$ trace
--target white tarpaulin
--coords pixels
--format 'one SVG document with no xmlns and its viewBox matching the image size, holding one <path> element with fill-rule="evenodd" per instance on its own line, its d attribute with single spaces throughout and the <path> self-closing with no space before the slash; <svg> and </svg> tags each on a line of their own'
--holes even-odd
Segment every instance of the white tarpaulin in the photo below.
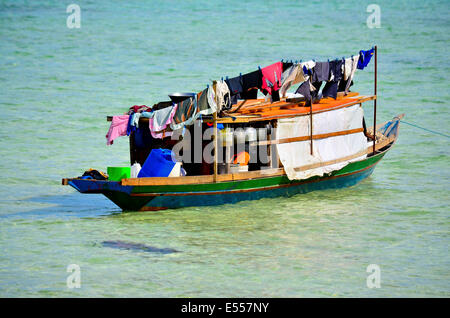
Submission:
<svg viewBox="0 0 450 318">
<path fill-rule="evenodd" d="M 287 175 L 290 180 L 298 179 L 297 180 L 305 179 L 315 176 L 320 176 L 342 168 L 352 161 L 357 161 L 366 157 L 366 154 L 353 159 L 307 170 L 295 169 L 304 166 L 338 159 L 357 154 L 367 148 L 367 139 L 363 132 L 362 132 L 313 140 L 313 155 L 311 155 L 310 148 L 310 140 L 277 144 L 277 150 L 282 164 Z M 363 108 L 359 105 L 355 105 L 350 107 L 313 114 L 313 135 L 324 134 L 360 128 L 362 128 L 363 114 Z M 310 115 L 292 118 L 279 119 L 276 134 L 276 139 L 282 139 L 295 137 L 310 136 Z"/>
</svg>

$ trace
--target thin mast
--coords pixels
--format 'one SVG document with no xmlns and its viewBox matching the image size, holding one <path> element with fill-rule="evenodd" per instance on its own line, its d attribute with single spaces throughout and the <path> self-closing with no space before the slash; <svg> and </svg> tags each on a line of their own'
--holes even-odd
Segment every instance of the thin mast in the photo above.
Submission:
<svg viewBox="0 0 450 318">
<path fill-rule="evenodd" d="M 377 47 L 375 44 L 375 63 L 374 68 L 375 66 L 374 75 L 374 93 L 375 97 L 374 102 L 374 110 L 373 137 L 373 155 L 375 155 L 376 139 L 376 121 L 377 101 Z"/>
</svg>

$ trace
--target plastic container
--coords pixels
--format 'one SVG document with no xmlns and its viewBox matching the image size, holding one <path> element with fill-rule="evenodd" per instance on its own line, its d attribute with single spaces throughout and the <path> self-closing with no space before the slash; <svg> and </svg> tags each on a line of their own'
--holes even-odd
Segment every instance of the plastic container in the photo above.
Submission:
<svg viewBox="0 0 450 318">
<path fill-rule="evenodd" d="M 136 163 L 131 166 L 130 173 L 130 177 L 133 178 L 137 178 L 138 175 L 141 169 L 141 165 L 140 164 L 136 162 Z"/>
<path fill-rule="evenodd" d="M 173 169 L 176 163 L 172 159 L 172 151 L 168 149 L 163 149 L 153 149 L 150 153 L 142 167 L 138 175 L 138 178 L 145 177 L 168 177 Z"/>
<path fill-rule="evenodd" d="M 230 167 L 230 173 L 248 172 L 248 165 L 231 164 Z"/>
<path fill-rule="evenodd" d="M 107 167 L 108 180 L 113 181 L 119 181 L 126 178 L 130 178 L 130 167 Z"/>
</svg>

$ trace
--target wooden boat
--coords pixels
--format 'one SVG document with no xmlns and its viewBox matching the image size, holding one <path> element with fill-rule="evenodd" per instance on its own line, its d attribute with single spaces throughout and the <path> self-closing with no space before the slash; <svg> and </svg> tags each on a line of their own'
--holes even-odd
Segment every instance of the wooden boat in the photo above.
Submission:
<svg viewBox="0 0 450 318">
<path fill-rule="evenodd" d="M 368 177 L 374 170 L 376 165 L 393 146 L 399 135 L 399 124 L 403 114 L 381 124 L 376 125 L 376 71 L 375 74 L 375 95 L 363 96 L 356 93 L 341 95 L 336 99 L 326 98 L 306 107 L 304 101 L 285 99 L 273 103 L 262 100 L 247 100 L 239 102 L 228 112 L 228 116 L 220 118 L 215 114 L 209 118 L 203 118 L 204 124 L 213 123 L 215 136 L 217 136 L 217 124 L 234 125 L 257 125 L 275 121 L 281 118 L 291 118 L 301 116 L 310 116 L 311 126 L 313 115 L 356 105 L 369 101 L 374 101 L 374 127 L 364 130 L 368 140 L 366 149 L 354 154 L 331 161 L 321 162 L 299 167 L 297 169 L 306 170 L 338 163 L 352 161 L 342 168 L 320 176 L 315 176 L 302 180 L 290 180 L 283 167 L 274 167 L 273 161 L 263 169 L 234 173 L 219 173 L 217 159 L 213 163 L 213 173 L 173 177 L 127 178 L 119 181 L 67 178 L 62 180 L 62 185 L 69 185 L 82 193 L 103 194 L 123 210 L 142 211 L 150 211 L 195 206 L 218 205 L 242 201 L 293 195 L 318 190 L 353 186 Z M 263 146 L 278 143 L 310 140 L 311 144 L 311 152 L 314 140 L 362 132 L 362 128 L 325 134 L 313 134 L 313 128 L 310 135 L 282 140 L 269 140 L 258 143 Z M 150 150 L 142 152 L 134 147 L 132 138 L 130 138 L 130 161 L 143 163 Z M 218 144 L 218 138 L 214 138 L 215 150 L 222 146 Z M 140 118 L 143 122 L 140 126 L 145 126 L 145 118 Z M 355 161 L 354 160 L 364 155 L 364 159 Z"/>
</svg>

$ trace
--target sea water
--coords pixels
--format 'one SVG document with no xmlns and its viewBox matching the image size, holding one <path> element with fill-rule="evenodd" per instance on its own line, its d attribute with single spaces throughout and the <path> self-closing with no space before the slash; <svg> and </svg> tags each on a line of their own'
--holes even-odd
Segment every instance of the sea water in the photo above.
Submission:
<svg viewBox="0 0 450 318">
<path fill-rule="evenodd" d="M 0 1 L 0 295 L 4 297 L 299 297 L 308 296 L 331 297 L 450 297 L 449 218 L 449 138 L 402 124 L 398 142 L 377 167 L 370 178 L 351 188 L 313 192 L 288 198 L 268 199 L 214 207 L 196 207 L 165 211 L 122 213 L 118 207 L 101 195 L 82 195 L 70 187 L 61 187 L 61 178 L 78 176 L 91 167 L 105 172 L 107 166 L 129 165 L 128 138 L 122 136 L 107 148 L 105 136 L 109 126 L 105 116 L 122 114 L 132 105 L 152 105 L 174 92 L 200 91 L 212 80 L 246 73 L 283 59 L 323 61 L 352 55 L 378 44 L 378 122 L 406 113 L 404 120 L 448 135 L 450 1 L 374 1 L 379 11 L 368 8 L 370 2 L 352 1 L 247 1 L 73 1 L 80 9 L 79 28 L 74 27 L 73 11 L 66 12 L 69 1 Z M 373 94 L 373 60 L 365 70 L 357 72 L 352 90 L 365 94 Z M 363 106 L 370 122 L 373 109 L 370 101 Z M 78 285 L 69 284 L 72 275 L 78 275 Z M 171 249 L 177 253 L 157 253 Z"/>
</svg>

